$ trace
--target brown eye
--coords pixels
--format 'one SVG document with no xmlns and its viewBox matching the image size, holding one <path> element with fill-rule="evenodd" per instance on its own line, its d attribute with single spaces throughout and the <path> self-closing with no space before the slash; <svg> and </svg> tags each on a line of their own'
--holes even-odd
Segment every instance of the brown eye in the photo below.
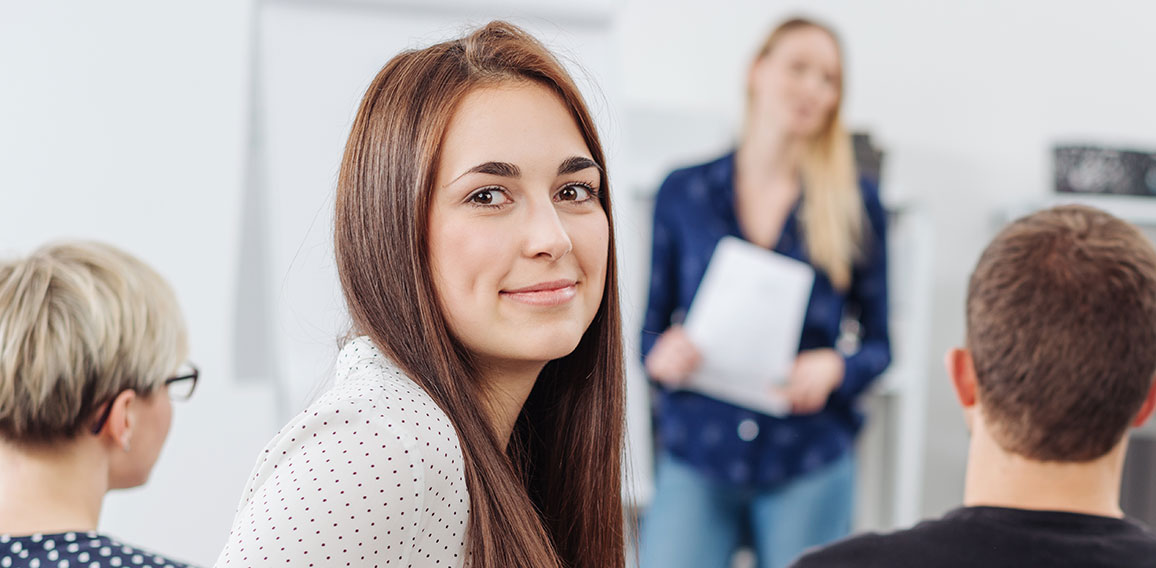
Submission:
<svg viewBox="0 0 1156 568">
<path fill-rule="evenodd" d="M 471 196 L 471 201 L 478 204 L 488 205 L 493 203 L 494 199 L 493 194 L 490 190 L 483 190 L 476 193 Z"/>
<path fill-rule="evenodd" d="M 560 189 L 556 195 L 557 201 L 584 202 L 592 198 L 595 194 L 593 189 L 583 184 L 570 184 Z"/>
<path fill-rule="evenodd" d="M 467 201 L 473 205 L 483 207 L 500 207 L 512 201 L 501 187 L 487 187 L 478 190 L 471 194 Z"/>
</svg>

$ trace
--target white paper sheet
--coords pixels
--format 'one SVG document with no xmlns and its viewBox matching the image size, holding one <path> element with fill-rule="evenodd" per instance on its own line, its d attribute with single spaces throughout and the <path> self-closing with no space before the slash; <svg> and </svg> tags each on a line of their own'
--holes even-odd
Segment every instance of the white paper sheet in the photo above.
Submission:
<svg viewBox="0 0 1156 568">
<path fill-rule="evenodd" d="M 734 237 L 725 237 L 718 243 L 684 322 L 685 330 L 702 355 L 702 363 L 685 387 L 737 405 L 768 414 L 780 416 L 788 414 L 790 409 L 787 401 L 772 394 L 773 387 L 786 381 L 796 357 L 804 318 L 814 279 L 814 271 L 809 265 Z"/>
</svg>

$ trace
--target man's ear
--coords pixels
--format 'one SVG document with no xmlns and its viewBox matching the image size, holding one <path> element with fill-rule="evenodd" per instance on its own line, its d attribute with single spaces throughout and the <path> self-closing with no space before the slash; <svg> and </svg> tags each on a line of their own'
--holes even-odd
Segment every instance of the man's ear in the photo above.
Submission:
<svg viewBox="0 0 1156 568">
<path fill-rule="evenodd" d="M 969 350 L 965 348 L 951 348 L 945 356 L 945 366 L 952 383 L 954 391 L 961 406 L 967 411 L 976 405 L 977 389 L 977 381 L 973 358 Z"/>
<path fill-rule="evenodd" d="M 1143 404 L 1133 421 L 1132 426 L 1137 428 L 1142 426 L 1148 419 L 1156 408 L 1156 381 L 1150 387 Z"/>
<path fill-rule="evenodd" d="M 110 402 L 111 408 L 108 420 L 102 432 L 108 442 L 115 446 L 123 448 L 126 452 L 130 450 L 135 423 L 135 409 L 137 395 L 135 391 L 129 389 L 120 393 Z"/>
</svg>

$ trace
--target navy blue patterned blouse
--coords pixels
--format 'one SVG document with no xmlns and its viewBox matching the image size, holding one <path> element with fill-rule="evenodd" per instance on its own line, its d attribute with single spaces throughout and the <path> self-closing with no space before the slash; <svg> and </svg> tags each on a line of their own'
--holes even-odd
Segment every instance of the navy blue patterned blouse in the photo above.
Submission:
<svg viewBox="0 0 1156 568">
<path fill-rule="evenodd" d="M 852 446 L 863 419 L 855 404 L 857 396 L 890 364 L 885 216 L 875 185 L 865 181 L 860 184 L 870 231 L 864 243 L 865 256 L 853 269 L 851 286 L 845 293 L 836 290 L 823 272 L 817 270 L 798 350 L 835 347 L 846 307 L 859 315 L 860 346 L 857 352 L 846 357 L 845 378 L 819 413 L 778 418 L 742 408 L 693 392 L 660 388 L 655 410 L 658 439 L 663 449 L 710 477 L 740 485 L 772 486 L 818 469 L 844 455 Z M 734 206 L 734 153 L 710 162 L 672 172 L 660 187 L 655 203 L 651 284 L 642 333 L 642 356 L 649 352 L 658 336 L 674 322 L 679 322 L 689 308 L 717 243 L 724 235 L 743 238 Z M 786 220 L 774 251 L 808 263 L 797 205 Z"/>
<path fill-rule="evenodd" d="M 95 532 L 68 532 L 52 534 L 37 534 L 25 536 L 0 535 L 0 568 L 190 568 L 189 566 L 127 545 Z"/>
</svg>

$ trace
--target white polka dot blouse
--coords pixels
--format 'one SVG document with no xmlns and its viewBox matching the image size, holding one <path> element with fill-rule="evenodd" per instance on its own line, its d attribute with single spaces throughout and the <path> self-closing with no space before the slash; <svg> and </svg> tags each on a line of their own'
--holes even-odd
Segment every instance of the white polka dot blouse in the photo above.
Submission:
<svg viewBox="0 0 1156 568">
<path fill-rule="evenodd" d="M 338 356 L 335 385 L 284 427 L 264 449 L 245 489 L 225 547 L 217 561 L 217 567 L 364 567 L 373 566 L 456 567 L 465 565 L 465 542 L 469 505 L 459 440 L 447 416 L 424 391 L 389 360 L 367 337 L 352 340 Z"/>
</svg>

